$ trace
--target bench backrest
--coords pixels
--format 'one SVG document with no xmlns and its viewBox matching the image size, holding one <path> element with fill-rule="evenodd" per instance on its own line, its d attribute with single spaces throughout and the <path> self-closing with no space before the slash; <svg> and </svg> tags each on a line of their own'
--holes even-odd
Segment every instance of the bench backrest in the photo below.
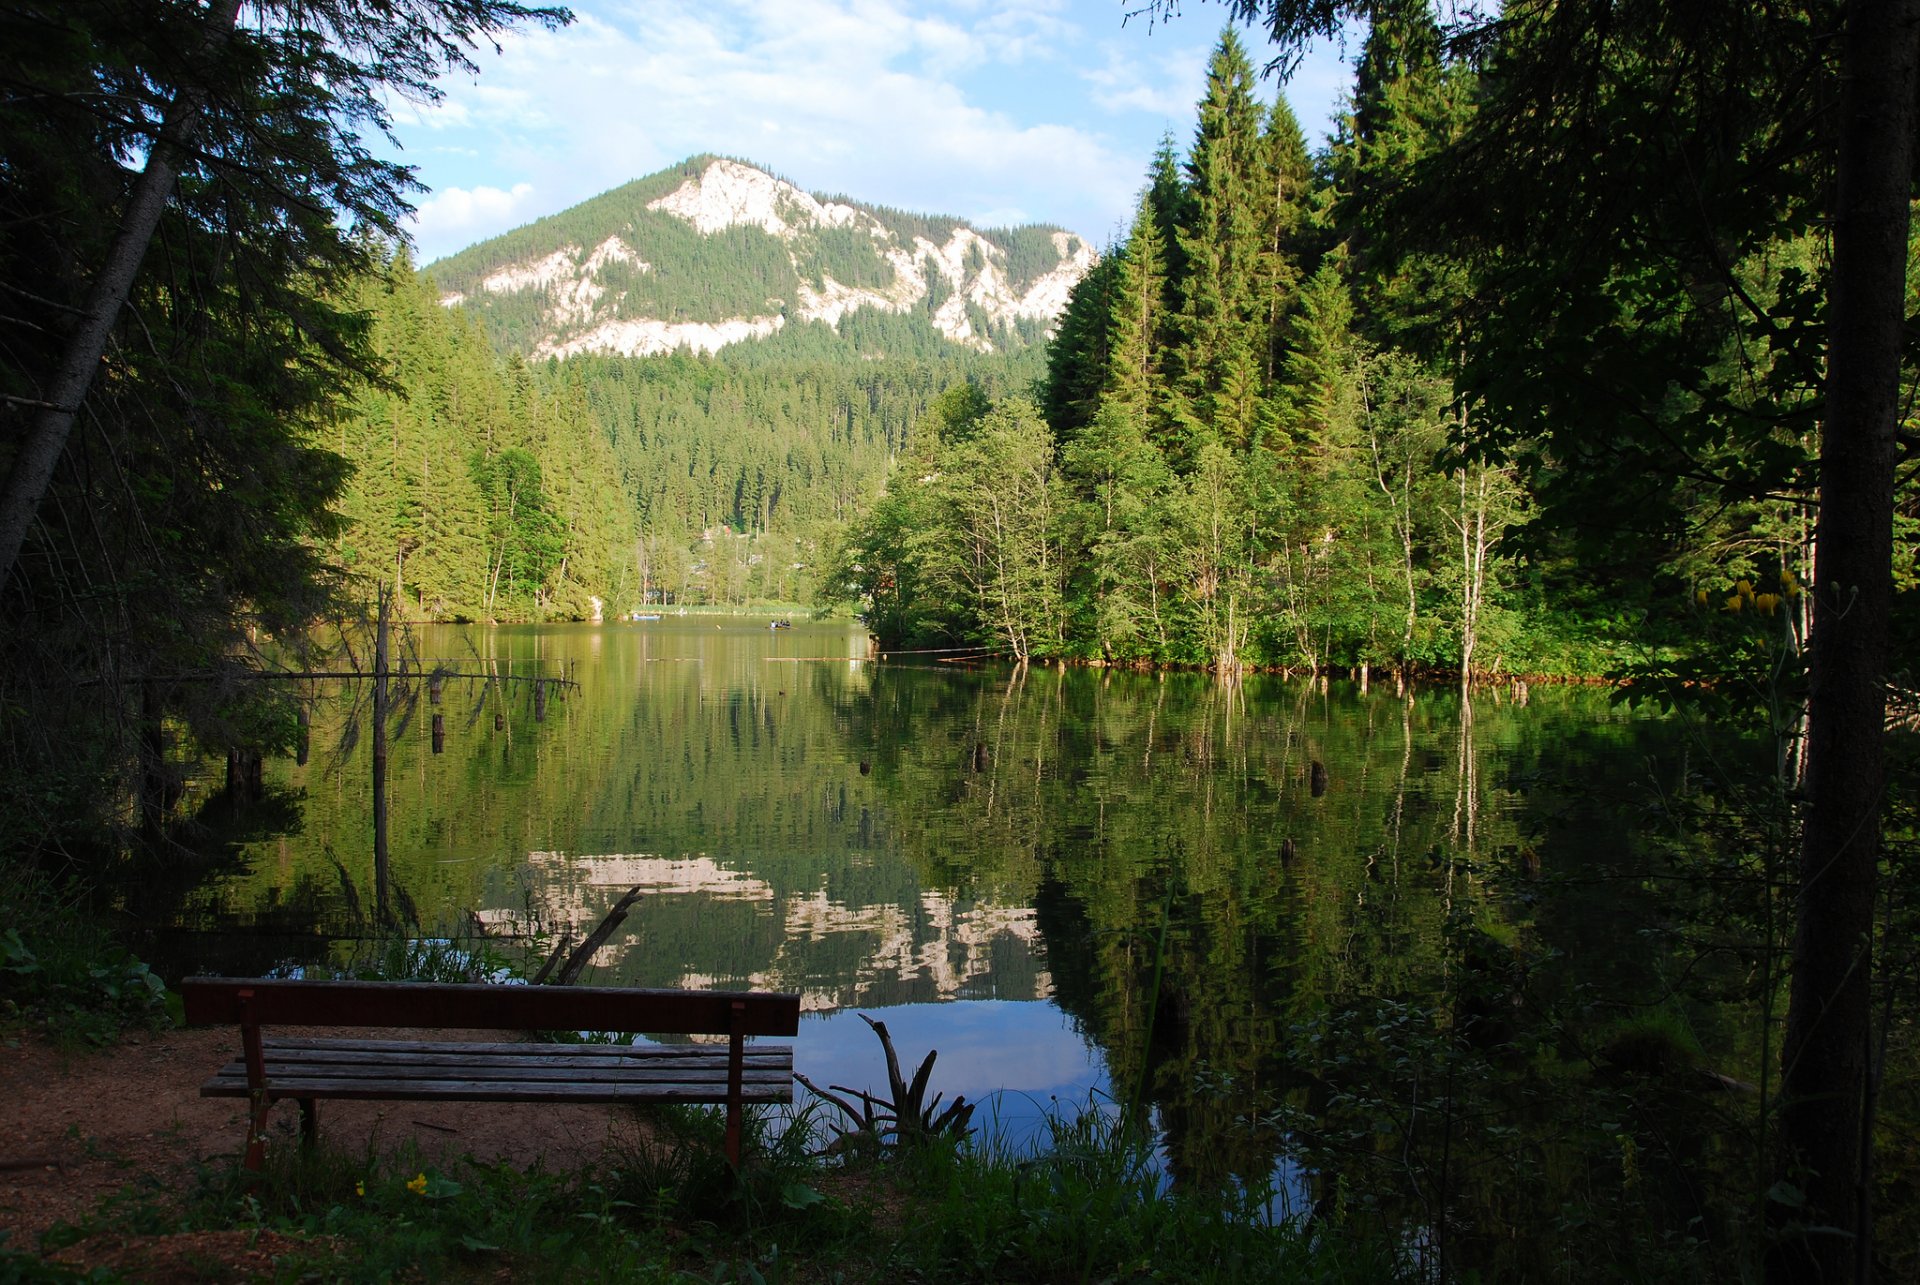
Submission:
<svg viewBox="0 0 1920 1285">
<path fill-rule="evenodd" d="M 633 988 L 259 979 L 192 977 L 180 982 L 187 1024 L 317 1025 L 480 1029 L 615 1031 L 726 1035 L 734 1032 L 736 1011 L 741 1035 L 796 1036 L 801 997 L 783 993 L 663 990 Z"/>
</svg>

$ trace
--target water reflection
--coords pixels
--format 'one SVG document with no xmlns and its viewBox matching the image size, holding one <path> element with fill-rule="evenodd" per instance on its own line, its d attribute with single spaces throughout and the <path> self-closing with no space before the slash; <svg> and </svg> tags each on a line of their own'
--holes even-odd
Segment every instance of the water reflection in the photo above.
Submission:
<svg viewBox="0 0 1920 1285">
<path fill-rule="evenodd" d="M 567 927 L 580 935 L 630 886 L 646 893 L 600 960 L 596 980 L 638 985 L 781 988 L 806 996 L 800 1064 L 818 1082 L 870 1083 L 879 1051 L 852 1009 L 882 1010 L 904 1049 L 940 1049 L 935 1085 L 951 1094 L 999 1092 L 1002 1115 L 1035 1121 L 1017 1102 L 1081 1101 L 1093 1090 L 1143 1098 L 1162 1127 L 1170 1181 L 1253 1188 L 1266 1183 L 1301 1118 L 1321 1122 L 1378 1094 L 1380 1121 L 1425 1100 L 1450 1049 L 1520 1025 L 1525 1003 L 1571 995 L 1583 1005 L 1656 1003 L 1678 968 L 1642 929 L 1672 916 L 1673 885 L 1639 879 L 1635 810 L 1674 731 L 1616 710 L 1601 691 L 1361 691 L 1254 676 L 1229 685 L 1204 675 L 863 663 L 865 635 L 844 625 L 759 626 L 695 620 L 626 625 L 427 632 L 421 650 L 512 670 L 566 666 L 582 686 L 537 726 L 522 707 L 450 719 L 444 755 L 433 755 L 420 719 L 393 746 L 393 898 L 431 928 L 476 913 L 510 950 Z M 365 747 L 271 770 L 298 823 L 275 835 L 237 831 L 201 883 L 150 894 L 178 964 L 250 972 L 288 961 L 343 960 L 374 929 Z M 1314 1178 L 1317 1200 L 1357 1183 L 1375 1142 L 1363 1129 Z M 1730 1075 L 1758 1079 L 1705 1013 L 1688 1014 Z M 349 697 L 314 724 L 316 747 L 340 730 Z"/>
<path fill-rule="evenodd" d="M 798 991 L 805 1012 L 824 1012 L 851 1006 L 973 999 L 1043 1000 L 1052 993 L 1034 909 L 965 899 L 934 888 L 921 889 L 915 903 L 850 904 L 834 896 L 825 880 L 809 892 L 781 892 L 765 880 L 702 855 L 674 858 L 640 855 L 589 856 L 537 851 L 525 863 L 522 886 L 530 895 L 523 906 L 488 906 L 476 914 L 495 936 L 563 932 L 582 940 L 611 903 L 630 887 L 643 890 L 629 927 L 595 953 L 592 962 L 602 983 Z M 777 946 L 765 967 L 713 972 L 703 958 L 676 960 L 656 945 L 689 919 L 708 919 L 725 903 L 744 903 Z"/>
<path fill-rule="evenodd" d="M 985 999 L 962 1004 L 905 1004 L 878 1011 L 909 1074 L 930 1049 L 938 1053 L 931 1085 L 950 1102 L 959 1096 L 978 1104 L 973 1123 L 1014 1148 L 1026 1148 L 1045 1137 L 1048 1119 L 1113 1100 L 1098 1049 L 1062 1010 L 1049 1003 Z M 856 1011 L 838 1011 L 804 1018 L 796 1048 L 796 1069 L 820 1086 L 842 1086 L 886 1097 L 888 1090 L 880 1044 Z"/>
</svg>

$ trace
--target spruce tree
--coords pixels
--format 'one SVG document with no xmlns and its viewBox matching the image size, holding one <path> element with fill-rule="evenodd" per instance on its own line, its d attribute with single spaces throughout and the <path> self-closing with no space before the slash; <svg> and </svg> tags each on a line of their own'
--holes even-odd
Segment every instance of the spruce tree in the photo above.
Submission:
<svg viewBox="0 0 1920 1285">
<path fill-rule="evenodd" d="M 1129 237 L 1114 257 L 1116 278 L 1110 293 L 1108 323 L 1108 357 L 1102 403 L 1124 407 L 1131 413 L 1144 416 L 1159 404 L 1164 393 L 1163 374 L 1167 326 L 1166 303 L 1169 279 L 1166 248 L 1151 188 L 1142 191 Z"/>
<path fill-rule="evenodd" d="M 1254 73 L 1238 38 L 1230 28 L 1222 36 L 1209 64 L 1207 95 L 1201 103 L 1195 140 L 1187 162 L 1188 195 L 1177 240 L 1185 262 L 1177 326 L 1179 337 L 1175 414 L 1184 439 L 1175 443 L 1182 467 L 1191 466 L 1205 442 L 1226 440 L 1232 447 L 1245 448 L 1250 427 L 1248 384 L 1264 372 L 1267 311 L 1261 290 L 1264 235 L 1273 222 L 1273 200 L 1260 109 L 1254 97 Z"/>
</svg>

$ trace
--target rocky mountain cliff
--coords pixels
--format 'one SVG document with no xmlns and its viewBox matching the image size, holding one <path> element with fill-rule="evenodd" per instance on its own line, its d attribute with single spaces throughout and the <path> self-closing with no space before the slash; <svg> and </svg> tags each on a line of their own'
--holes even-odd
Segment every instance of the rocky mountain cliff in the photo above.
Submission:
<svg viewBox="0 0 1920 1285">
<path fill-rule="evenodd" d="M 1065 306 L 1070 289 L 1096 260 L 1091 246 L 1070 231 L 1042 226 L 979 230 L 958 219 L 916 215 L 813 194 L 738 160 L 703 155 L 461 252 L 429 267 L 446 303 L 472 310 L 500 347 L 538 357 L 594 352 L 645 355 L 684 349 L 707 353 L 750 341 L 778 341 L 795 349 L 852 346 L 861 357 L 894 356 L 959 347 L 987 353 L 1040 340 Z"/>
</svg>

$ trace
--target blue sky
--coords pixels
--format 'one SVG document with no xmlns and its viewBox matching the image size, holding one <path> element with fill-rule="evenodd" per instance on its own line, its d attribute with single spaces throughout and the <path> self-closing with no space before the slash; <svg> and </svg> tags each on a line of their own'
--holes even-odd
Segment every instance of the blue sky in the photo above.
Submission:
<svg viewBox="0 0 1920 1285">
<path fill-rule="evenodd" d="M 923 212 L 958 215 L 981 225 L 1055 222 L 1103 245 L 1125 221 L 1157 140 L 1170 128 L 1183 148 L 1190 138 L 1207 57 L 1225 21 L 1224 8 L 1190 0 L 1171 22 L 1122 21 L 1143 0 L 575 0 L 576 24 L 562 31 L 518 34 L 480 55 L 481 74 L 448 78 L 438 107 L 397 106 L 399 153 L 426 185 L 412 229 L 423 263 L 701 152 L 755 160 L 805 188 Z M 1284 91 L 1316 147 L 1329 129 L 1359 44 L 1351 38 L 1312 48 Z M 1243 33 L 1258 66 L 1271 54 L 1259 35 Z M 1282 89 L 1269 78 L 1263 97 Z"/>
</svg>

